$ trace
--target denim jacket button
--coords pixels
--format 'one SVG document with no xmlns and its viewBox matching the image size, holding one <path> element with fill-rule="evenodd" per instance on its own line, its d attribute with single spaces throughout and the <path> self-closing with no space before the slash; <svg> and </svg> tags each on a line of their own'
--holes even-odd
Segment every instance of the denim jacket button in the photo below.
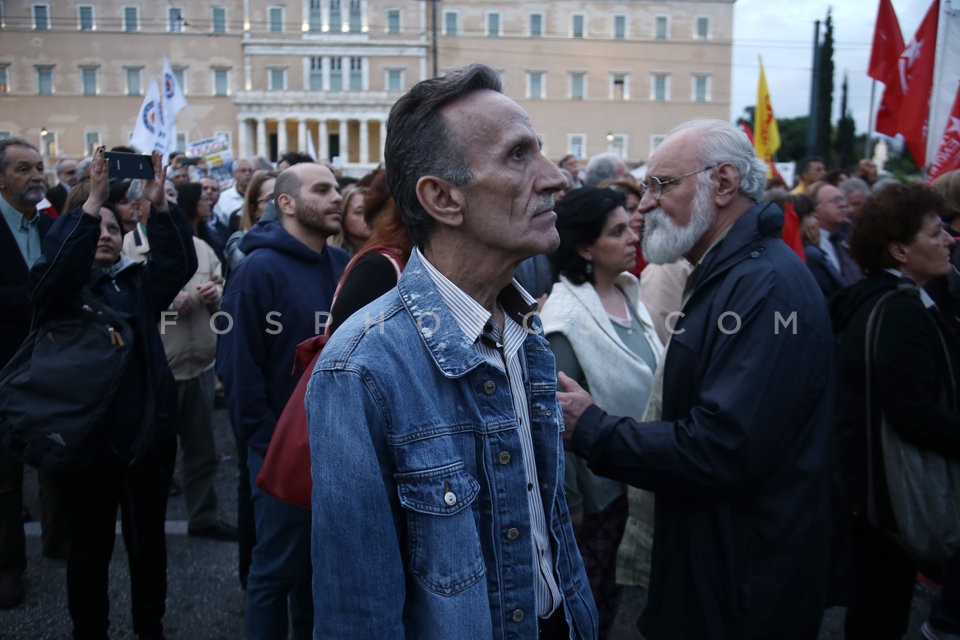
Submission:
<svg viewBox="0 0 960 640">
<path fill-rule="evenodd" d="M 457 496 L 453 492 L 449 491 L 444 494 L 444 502 L 449 506 L 454 506 L 457 502 Z"/>
<path fill-rule="evenodd" d="M 518 623 L 523 621 L 524 617 L 524 613 L 521 609 L 517 609 L 512 613 L 511 617 L 513 621 Z"/>
<path fill-rule="evenodd" d="M 493 394 L 496 390 L 496 385 L 494 381 L 489 380 L 484 383 L 483 388 L 484 392 L 489 395 Z"/>
<path fill-rule="evenodd" d="M 511 456 L 509 452 L 505 451 L 498 454 L 498 462 L 502 465 L 509 464 L 511 460 Z"/>
<path fill-rule="evenodd" d="M 520 534 L 519 530 L 516 528 L 510 528 L 507 532 L 507 538 L 510 540 L 514 540 L 518 538 Z"/>
</svg>

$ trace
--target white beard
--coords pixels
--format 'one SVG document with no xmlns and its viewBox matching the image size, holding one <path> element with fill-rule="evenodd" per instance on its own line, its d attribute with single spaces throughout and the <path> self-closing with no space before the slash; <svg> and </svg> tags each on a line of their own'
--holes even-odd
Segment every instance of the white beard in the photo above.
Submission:
<svg viewBox="0 0 960 640">
<path fill-rule="evenodd" d="M 667 264 L 675 262 L 688 253 L 705 233 L 710 229 L 716 220 L 717 210 L 710 200 L 709 185 L 698 185 L 691 207 L 691 218 L 686 226 L 680 228 L 660 207 L 646 213 L 644 219 L 644 233 L 642 241 L 643 256 L 649 262 L 656 264 Z"/>
</svg>

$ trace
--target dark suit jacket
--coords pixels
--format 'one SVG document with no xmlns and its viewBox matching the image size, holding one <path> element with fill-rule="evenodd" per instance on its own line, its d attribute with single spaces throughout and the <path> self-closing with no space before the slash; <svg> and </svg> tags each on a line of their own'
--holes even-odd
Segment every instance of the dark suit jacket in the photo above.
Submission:
<svg viewBox="0 0 960 640">
<path fill-rule="evenodd" d="M 0 367 L 6 364 L 26 337 L 30 327 L 32 316 L 32 308 L 28 296 L 27 278 L 29 269 L 5 220 L 0 220 L 0 311 Z M 44 214 L 38 214 L 41 240 L 53 222 L 52 218 Z"/>
<path fill-rule="evenodd" d="M 807 265 L 824 295 L 827 300 L 838 290 L 845 286 L 840 274 L 829 261 L 827 255 L 819 246 L 807 245 L 804 248 L 804 253 Z"/>
<path fill-rule="evenodd" d="M 57 185 L 49 189 L 46 196 L 56 210 L 58 215 L 66 212 L 63 209 L 68 193 L 67 189 L 63 185 L 62 183 L 58 183 Z"/>
</svg>

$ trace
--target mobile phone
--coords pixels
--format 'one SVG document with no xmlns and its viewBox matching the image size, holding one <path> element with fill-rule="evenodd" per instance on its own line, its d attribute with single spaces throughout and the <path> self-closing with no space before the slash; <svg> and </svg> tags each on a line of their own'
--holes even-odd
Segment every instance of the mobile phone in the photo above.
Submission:
<svg viewBox="0 0 960 640">
<path fill-rule="evenodd" d="M 154 177 L 154 173 L 151 156 L 122 152 L 106 152 L 105 156 L 108 166 L 108 174 L 110 178 L 145 178 L 149 179 Z"/>
</svg>

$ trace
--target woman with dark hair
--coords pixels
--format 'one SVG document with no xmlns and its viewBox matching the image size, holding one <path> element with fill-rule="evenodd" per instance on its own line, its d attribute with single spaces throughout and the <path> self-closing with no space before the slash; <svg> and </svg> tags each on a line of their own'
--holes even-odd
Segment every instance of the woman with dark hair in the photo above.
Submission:
<svg viewBox="0 0 960 640">
<path fill-rule="evenodd" d="M 954 373 L 960 363 L 960 347 L 922 286 L 950 271 L 950 249 L 955 240 L 941 227 L 942 198 L 923 186 L 892 185 L 865 203 L 862 215 L 855 221 L 850 239 L 851 250 L 867 278 L 837 293 L 829 305 L 838 342 L 839 414 L 837 438 L 853 541 L 854 598 L 846 613 L 846 638 L 901 638 L 907 628 L 917 563 L 865 518 L 868 494 L 881 513 L 889 513 L 889 498 L 879 450 L 879 417 L 881 413 L 903 441 L 953 457 L 960 457 L 960 414 L 958 410 L 958 380 Z M 882 317 L 872 335 L 867 336 L 868 318 L 877 306 Z M 866 388 L 866 340 L 876 345 L 871 353 L 870 389 Z M 867 423 L 867 397 L 871 402 L 871 424 Z M 873 460 L 874 477 L 868 476 L 868 460 Z"/>
<path fill-rule="evenodd" d="M 543 329 L 556 357 L 558 368 L 588 389 L 600 406 L 617 415 L 626 415 L 638 420 L 643 417 L 662 347 L 651 318 L 640 299 L 638 279 L 627 272 L 635 263 L 637 234 L 632 230 L 622 194 L 609 188 L 583 187 L 569 192 L 556 206 L 560 247 L 550 256 L 557 281 L 542 310 Z M 627 501 L 624 484 L 594 475 L 583 459 L 567 451 L 565 487 L 575 533 L 600 616 L 600 638 L 608 635 L 619 604 L 620 590 L 615 581 L 616 552 L 627 520 Z"/>
<path fill-rule="evenodd" d="M 202 186 L 198 183 L 184 183 L 176 186 L 177 198 L 176 202 L 186 213 L 194 233 L 194 236 L 206 243 L 215 253 L 218 260 L 221 264 L 224 262 L 223 247 L 218 236 L 210 229 L 209 222 L 213 214 L 211 204 L 202 194 Z"/>
<path fill-rule="evenodd" d="M 639 278 L 641 271 L 646 267 L 647 262 L 643 257 L 640 240 L 643 236 L 644 212 L 640 210 L 640 202 L 642 198 L 642 194 L 636 181 L 632 177 L 607 180 L 601 183 L 600 187 L 608 187 L 623 194 L 625 198 L 624 208 L 628 215 L 630 228 L 637 235 L 637 253 L 634 266 L 628 271 Z"/>
<path fill-rule="evenodd" d="M 139 264 L 121 254 L 122 232 L 114 209 L 106 204 L 109 189 L 103 146 L 95 151 L 86 202 L 61 216 L 46 234 L 42 256 L 29 272 L 33 304 L 38 322 L 69 313 L 84 291 L 109 307 L 129 315 L 135 337 L 130 361 L 97 433 L 99 449 L 91 461 L 51 475 L 63 498 L 71 543 L 67 561 L 66 588 L 74 639 L 108 638 L 109 618 L 108 577 L 119 507 L 129 565 L 133 630 L 141 640 L 163 638 L 162 622 L 166 593 L 166 550 L 164 526 L 169 485 L 174 466 L 176 443 L 175 387 L 159 335 L 158 320 L 197 266 L 186 220 L 176 206 L 165 201 L 160 154 L 153 152 L 154 179 L 147 182 L 144 192 L 152 207 L 147 226 L 154 245 L 149 263 Z"/>
</svg>

